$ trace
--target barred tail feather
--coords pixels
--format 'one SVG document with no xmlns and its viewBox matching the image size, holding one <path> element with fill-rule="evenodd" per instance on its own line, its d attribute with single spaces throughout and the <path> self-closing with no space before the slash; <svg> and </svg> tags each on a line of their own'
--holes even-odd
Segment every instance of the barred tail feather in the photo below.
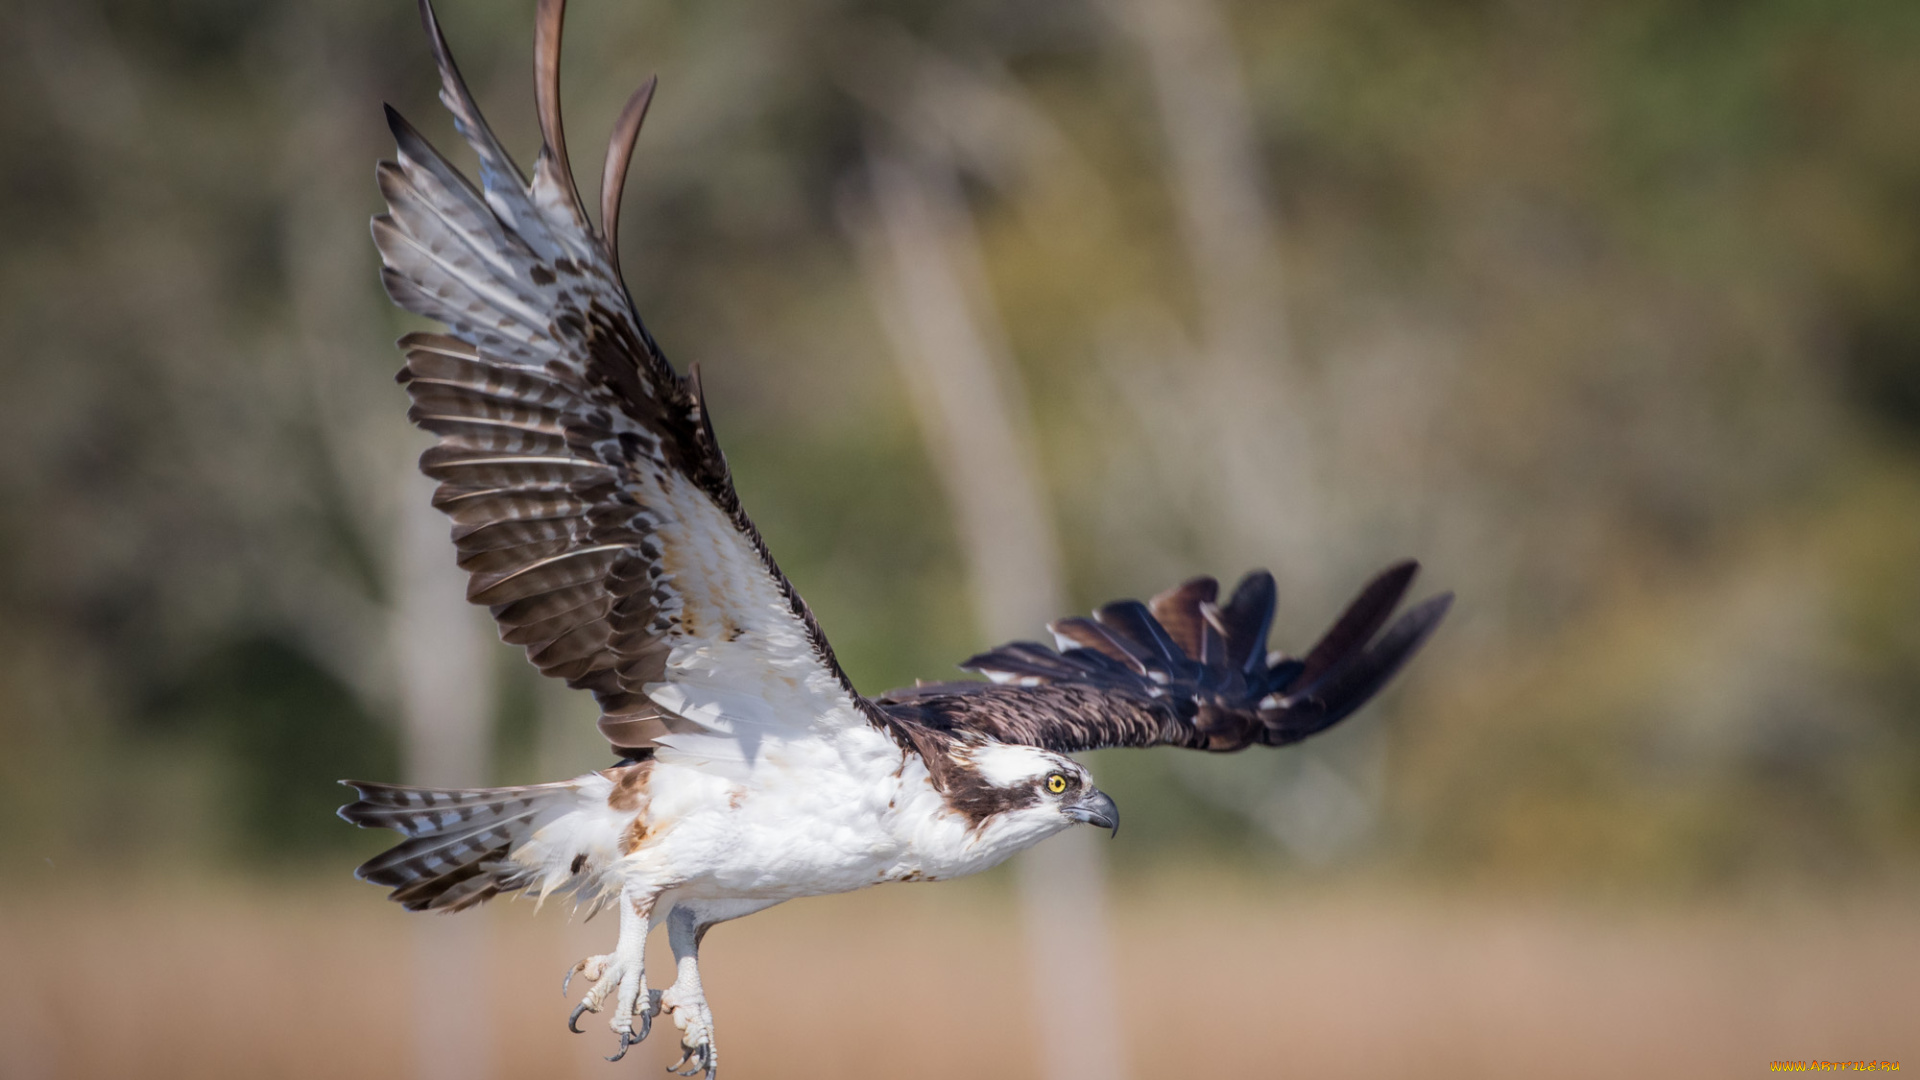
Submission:
<svg viewBox="0 0 1920 1080">
<path fill-rule="evenodd" d="M 599 891 L 595 869 L 612 861 L 601 848 L 611 848 L 611 837 L 599 838 L 578 811 L 603 801 L 610 784 L 598 773 L 572 781 L 531 786 L 488 789 L 431 789 L 358 781 L 341 781 L 359 792 L 359 800 L 339 808 L 338 816 L 361 827 L 394 829 L 407 839 L 361 865 L 355 872 L 358 879 L 391 888 L 390 898 L 410 910 L 452 912 L 475 906 L 502 893 L 536 890 L 542 898 L 561 888 L 586 901 Z"/>
</svg>

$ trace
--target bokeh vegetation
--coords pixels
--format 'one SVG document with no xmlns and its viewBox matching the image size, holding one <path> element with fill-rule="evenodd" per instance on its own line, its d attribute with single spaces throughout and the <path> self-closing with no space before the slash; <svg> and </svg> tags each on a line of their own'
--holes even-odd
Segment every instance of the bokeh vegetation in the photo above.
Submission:
<svg viewBox="0 0 1920 1080">
<path fill-rule="evenodd" d="M 1358 865 L 1579 887 L 1713 887 L 1765 878 L 1870 880 L 1910 872 L 1920 849 L 1920 136 L 1920 6 L 1898 0 L 1223 2 L 1278 273 L 1259 294 L 1277 316 L 1271 352 L 1227 382 L 1202 363 L 1209 285 L 1196 273 L 1150 61 L 1111 4 L 962 2 L 579 3 L 570 16 L 566 84 L 578 173 L 597 174 L 597 137 L 640 76 L 662 73 L 620 230 L 629 284 L 670 356 L 700 362 L 744 500 L 866 690 L 942 675 L 978 645 L 947 512 L 848 239 L 875 143 L 955 145 L 994 300 L 1027 395 L 1078 603 L 1150 593 L 1188 574 L 1271 565 L 1283 584 L 1279 645 L 1298 647 L 1368 570 L 1410 552 L 1461 599 L 1452 622 L 1385 704 L 1309 753 L 1222 762 L 1096 755 L 1135 837 L 1120 864 L 1193 856 L 1196 836 L 1222 859 Z M 15 7 L 0 49 L 0 485 L 0 845 L 36 859 L 192 857 L 277 865 L 363 842 L 327 817 L 336 777 L 398 768 L 387 622 L 396 498 L 414 452 L 389 341 L 408 325 L 382 299 L 367 233 L 385 99 L 450 146 L 412 6 L 400 0 L 110 0 Z M 445 0 L 447 31 L 496 127 L 530 159 L 529 3 Z M 498 780 L 551 773 L 554 724 L 584 725 L 501 646 Z M 1330 843 L 1288 839 L 1314 783 L 1361 806 Z"/>
</svg>

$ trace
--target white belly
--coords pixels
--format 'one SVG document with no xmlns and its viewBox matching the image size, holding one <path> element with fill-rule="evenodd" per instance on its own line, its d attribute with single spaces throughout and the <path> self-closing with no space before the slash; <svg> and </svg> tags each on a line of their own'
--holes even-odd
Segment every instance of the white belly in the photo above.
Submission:
<svg viewBox="0 0 1920 1080">
<path fill-rule="evenodd" d="M 654 767 L 647 816 L 649 839 L 620 865 L 620 872 L 636 885 L 667 885 L 681 898 L 779 900 L 853 890 L 882 882 L 948 879 L 985 870 L 1046 835 L 1010 835 L 991 826 L 973 831 L 964 818 L 948 810 L 918 756 L 904 755 L 884 733 L 864 728 L 831 743 L 821 739 L 767 747 L 745 779 L 728 778 L 700 768 L 661 761 Z"/>
</svg>

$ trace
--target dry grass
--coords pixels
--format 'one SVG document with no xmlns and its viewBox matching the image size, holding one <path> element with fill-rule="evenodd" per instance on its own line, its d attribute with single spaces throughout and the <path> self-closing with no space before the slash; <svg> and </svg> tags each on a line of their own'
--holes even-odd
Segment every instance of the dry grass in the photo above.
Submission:
<svg viewBox="0 0 1920 1080">
<path fill-rule="evenodd" d="M 1226 883 L 1190 892 L 1143 886 L 1116 899 L 1119 960 L 1138 980 L 1125 1002 L 1136 1076 L 1497 1077 L 1758 1074 L 1771 1058 L 1891 1058 L 1920 1064 L 1920 902 L 1885 900 L 1610 912 L 1481 900 L 1364 894 L 1313 895 Z M 406 916 L 367 889 L 102 884 L 98 887 L 0 898 L 0 1075 L 10 1080 L 109 1077 L 405 1077 L 411 1072 L 416 917 Z M 707 971 L 729 1077 L 1013 1077 L 1034 1075 L 1026 972 L 1009 906 L 991 884 L 958 883 L 796 903 L 719 930 L 708 943 Z M 521 903 L 479 916 L 490 951 L 486 988 L 495 1077 L 657 1075 L 669 1039 L 655 1039 L 620 1067 L 599 1063 L 611 1040 L 597 1020 L 586 1038 L 565 1035 L 557 976 L 577 956 L 606 947 L 611 923 L 570 924 Z"/>
</svg>

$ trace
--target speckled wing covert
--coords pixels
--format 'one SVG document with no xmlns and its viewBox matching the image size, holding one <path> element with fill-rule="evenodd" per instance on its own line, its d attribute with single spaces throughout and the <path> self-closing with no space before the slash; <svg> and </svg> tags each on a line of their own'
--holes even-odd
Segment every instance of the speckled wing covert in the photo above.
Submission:
<svg viewBox="0 0 1920 1080">
<path fill-rule="evenodd" d="M 378 180 L 389 209 L 372 223 L 388 293 L 399 306 L 445 325 L 446 334 L 412 333 L 402 339 L 411 420 L 439 437 L 420 465 L 439 485 L 432 502 L 451 517 L 459 565 L 470 574 L 468 598 L 489 608 L 508 642 L 522 645 L 542 672 L 594 693 L 602 707 L 601 730 L 618 749 L 684 746 L 693 755 L 721 753 L 727 740 L 751 744 L 757 731 L 880 720 L 851 688 L 808 609 L 777 567 L 738 501 L 706 412 L 697 372 L 678 376 L 644 328 L 621 279 L 613 236 L 625 171 L 655 84 L 651 79 L 630 98 L 610 138 L 597 231 L 579 199 L 566 154 L 558 98 L 562 2 L 541 0 L 536 33 L 537 107 L 543 143 L 529 184 L 492 134 L 458 72 L 428 2 L 419 6 L 442 78 L 441 99 L 479 160 L 478 190 L 391 107 L 387 112 L 399 159 L 379 165 Z"/>
<path fill-rule="evenodd" d="M 1275 607 L 1274 579 L 1265 570 L 1247 574 L 1224 605 L 1216 604 L 1219 584 L 1210 577 L 1195 578 L 1154 597 L 1148 605 L 1128 599 L 1104 605 L 1090 618 L 1064 618 L 1049 625 L 1059 650 L 1034 642 L 1013 642 L 972 658 L 961 664 L 993 681 L 930 684 L 885 695 L 877 703 L 899 722 L 1067 752 L 1107 747 L 1168 745 L 1217 751 L 1296 742 L 1334 725 L 1370 699 L 1426 641 L 1451 606 L 1450 592 L 1423 601 L 1386 626 L 1418 569 L 1408 560 L 1389 568 L 1370 582 L 1315 646 L 1299 659 L 1266 649 Z"/>
</svg>

